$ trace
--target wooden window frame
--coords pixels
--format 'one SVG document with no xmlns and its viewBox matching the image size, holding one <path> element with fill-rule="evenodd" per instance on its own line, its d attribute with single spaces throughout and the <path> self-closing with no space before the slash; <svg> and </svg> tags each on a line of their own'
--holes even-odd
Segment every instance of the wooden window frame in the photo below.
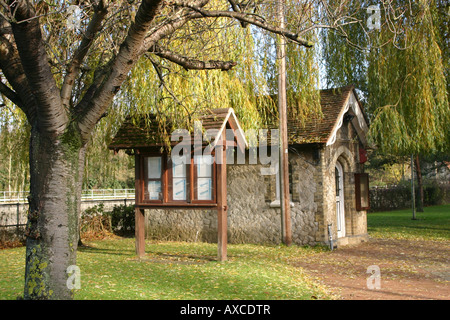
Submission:
<svg viewBox="0 0 450 320">
<path fill-rule="evenodd" d="M 190 168 L 192 163 L 185 163 L 186 169 L 186 200 L 173 200 L 173 169 L 172 162 L 169 155 L 166 155 L 166 168 L 167 180 L 165 181 L 167 186 L 167 201 L 164 203 L 171 204 L 190 204 L 192 196 L 191 195 L 191 186 L 190 188 L 192 178 L 191 177 L 191 172 Z"/>
<path fill-rule="evenodd" d="M 281 207 L 281 196 L 280 173 L 280 169 L 279 171 L 278 169 L 276 174 L 274 174 L 275 178 L 275 195 L 274 200 L 270 200 L 270 198 L 267 198 L 265 193 L 266 200 L 264 201 L 269 202 L 269 206 L 273 208 L 276 208 Z M 294 191 L 292 177 L 293 179 L 293 167 L 289 166 L 289 169 L 292 169 L 292 172 L 290 172 L 289 177 L 289 199 L 290 207 L 294 207 L 294 202 L 299 202 L 299 200 L 294 200 Z M 270 178 L 266 180 L 269 185 L 268 187 L 270 188 L 270 184 L 273 183 L 273 179 Z M 270 177 L 272 176 L 268 176 L 266 177 Z M 270 191 L 269 194 L 270 196 Z"/>
<path fill-rule="evenodd" d="M 366 173 L 355 173 L 355 192 L 356 206 L 356 210 L 359 211 L 369 210 L 370 208 L 369 184 L 369 175 Z M 367 192 L 365 196 L 367 197 L 367 206 L 362 206 L 362 202 L 361 200 L 363 195 L 361 193 L 361 179 L 363 176 L 366 182 L 366 188 Z"/>
<path fill-rule="evenodd" d="M 172 184 L 169 182 L 173 179 L 172 167 L 170 164 L 170 156 L 168 153 L 148 152 L 138 152 L 137 155 L 138 159 L 137 164 L 139 165 L 138 172 L 138 175 L 134 178 L 138 180 L 136 184 L 140 190 L 136 190 L 138 202 L 135 204 L 139 207 L 193 207 L 206 206 L 208 207 L 217 206 L 217 165 L 214 161 L 212 165 L 212 184 L 213 188 L 212 193 L 212 200 L 198 200 L 195 196 L 195 191 L 197 183 L 197 167 L 194 163 L 194 157 L 192 156 L 190 160 L 190 163 L 186 164 L 186 200 L 173 200 L 172 190 Z M 145 159 L 149 157 L 161 157 L 161 182 L 162 200 L 151 200 L 146 198 L 146 194 L 148 194 L 148 168 Z"/>
<path fill-rule="evenodd" d="M 212 166 L 212 174 L 211 179 L 212 177 L 212 199 L 210 200 L 203 200 L 195 199 L 199 197 L 197 196 L 196 196 L 198 188 L 197 184 L 198 184 L 197 164 L 194 163 L 194 157 L 191 157 L 192 182 L 191 185 L 192 186 L 191 191 L 191 202 L 195 204 L 216 204 L 217 202 L 217 195 L 216 197 L 217 191 L 217 181 L 216 175 L 217 173 L 215 160 L 213 163 Z M 212 153 L 211 155 L 214 160 L 214 156 Z"/>
<path fill-rule="evenodd" d="M 138 162 L 140 166 L 140 178 L 139 176 L 140 184 L 139 182 L 140 188 L 139 192 L 140 196 L 139 199 L 141 204 L 161 204 L 165 202 L 167 193 L 165 180 L 167 161 L 165 154 L 157 153 L 145 153 L 139 155 L 139 160 Z M 162 199 L 158 200 L 154 200 L 146 199 L 146 195 L 148 192 L 147 188 L 149 179 L 148 178 L 148 167 L 146 163 L 145 159 L 150 157 L 161 157 L 161 179 L 161 183 Z"/>
</svg>

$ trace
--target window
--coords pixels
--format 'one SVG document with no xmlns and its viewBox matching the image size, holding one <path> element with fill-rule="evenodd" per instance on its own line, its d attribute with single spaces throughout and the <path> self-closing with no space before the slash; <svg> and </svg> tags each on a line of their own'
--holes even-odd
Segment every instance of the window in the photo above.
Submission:
<svg viewBox="0 0 450 320">
<path fill-rule="evenodd" d="M 281 195 L 281 191 L 280 182 L 281 184 L 280 177 L 280 169 L 276 171 L 275 178 L 275 200 L 270 203 L 270 207 L 281 207 L 281 203 L 280 201 Z M 289 180 L 289 191 L 290 199 L 292 201 L 293 183 L 292 179 L 293 175 L 292 169 L 293 170 L 292 166 L 289 162 L 289 172 L 288 176 Z M 288 203 L 290 203 L 290 207 L 294 207 L 294 203 L 291 201 Z"/>
<path fill-rule="evenodd" d="M 335 184 L 336 198 L 339 197 L 340 197 L 341 188 L 340 183 L 341 180 L 340 173 L 337 166 L 335 168 Z"/>
<path fill-rule="evenodd" d="M 369 178 L 367 173 L 359 173 L 355 174 L 355 180 L 356 202 L 356 210 L 360 211 L 362 210 L 366 210 L 370 209 L 369 198 Z"/>
<path fill-rule="evenodd" d="M 195 169 L 194 174 L 195 178 L 194 187 L 195 185 L 194 199 L 202 201 L 202 200 L 209 201 L 213 200 L 213 160 L 214 160 L 212 156 L 195 156 L 194 159 Z"/>
<path fill-rule="evenodd" d="M 156 157 L 144 157 L 144 170 L 146 178 L 145 181 L 145 187 L 144 189 L 145 193 L 145 199 L 152 201 L 163 201 L 162 182 L 162 159 L 161 155 Z"/>
<path fill-rule="evenodd" d="M 175 201 L 182 201 L 186 202 L 188 199 L 188 192 L 187 185 L 188 187 L 187 179 L 188 175 L 187 174 L 187 168 L 186 159 L 183 159 L 183 162 L 175 163 L 170 160 L 168 162 L 170 170 L 169 175 L 169 184 L 168 193 L 170 200 Z"/>
<path fill-rule="evenodd" d="M 160 205 L 184 205 L 214 204 L 216 200 L 215 189 L 215 181 L 216 169 L 213 156 L 209 155 L 205 156 L 199 156 L 179 162 L 173 162 L 168 154 L 155 156 L 149 155 L 141 155 L 141 178 L 142 184 L 140 184 L 143 191 L 141 201 L 142 203 Z"/>
</svg>

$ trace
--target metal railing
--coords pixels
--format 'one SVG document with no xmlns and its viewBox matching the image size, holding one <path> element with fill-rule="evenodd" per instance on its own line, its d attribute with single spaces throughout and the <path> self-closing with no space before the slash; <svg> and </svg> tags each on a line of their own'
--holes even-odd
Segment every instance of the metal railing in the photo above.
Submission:
<svg viewBox="0 0 450 320">
<path fill-rule="evenodd" d="M 28 201 L 27 196 L 29 195 L 29 191 L 0 191 L 0 203 L 24 203 Z"/>
<path fill-rule="evenodd" d="M 82 191 L 82 195 L 81 197 L 82 201 L 85 200 L 97 200 L 120 199 L 135 199 L 135 189 L 88 189 Z"/>
<path fill-rule="evenodd" d="M 135 199 L 135 189 L 88 189 L 82 191 L 81 199 L 82 201 L 89 200 L 98 200 L 121 199 Z M 0 191 L 0 203 L 25 203 L 28 201 L 27 198 L 29 194 L 29 191 Z"/>
</svg>

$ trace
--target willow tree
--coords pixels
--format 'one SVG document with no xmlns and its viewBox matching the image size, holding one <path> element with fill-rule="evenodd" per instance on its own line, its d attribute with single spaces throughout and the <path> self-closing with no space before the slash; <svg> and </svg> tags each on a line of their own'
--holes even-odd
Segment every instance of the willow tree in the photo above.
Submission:
<svg viewBox="0 0 450 320">
<path fill-rule="evenodd" d="M 373 114 L 371 129 L 371 137 L 383 152 L 394 154 L 427 154 L 431 152 L 447 150 L 450 146 L 450 113 L 444 63 L 446 57 L 442 55 L 443 50 L 439 45 L 440 36 L 436 19 L 436 1 L 418 1 L 413 4 L 411 9 L 403 11 L 403 32 L 389 44 L 372 50 L 369 57 L 368 80 L 369 86 L 368 103 L 372 106 Z M 381 31 L 376 40 L 378 44 L 388 41 Z"/>
<path fill-rule="evenodd" d="M 333 7 L 326 1 L 292 1 L 286 9 L 292 10 L 292 20 L 282 30 L 270 11 L 274 4 L 268 1 L 200 0 L 188 1 L 180 0 L 108 1 L 104 0 L 75 2 L 71 6 L 65 1 L 1 0 L 0 8 L 0 92 L 24 112 L 31 129 L 29 146 L 30 186 L 24 295 L 25 299 L 67 299 L 74 295 L 67 285 L 67 268 L 76 264 L 77 227 L 86 150 L 94 129 L 101 119 L 108 116 L 108 111 L 123 85 L 141 59 L 149 58 L 156 67 L 154 73 L 148 73 L 147 77 L 160 77 L 168 62 L 188 70 L 232 70 L 236 62 L 222 58 L 218 49 L 216 57 L 202 55 L 202 45 L 208 45 L 203 36 L 213 29 L 218 36 L 238 25 L 243 28 L 251 26 L 284 37 L 293 44 L 307 48 L 312 47 L 309 35 L 319 28 L 338 28 L 351 6 L 347 0 Z M 210 86 L 215 82 L 213 73 L 201 75 Z M 180 81 L 179 85 L 185 85 L 188 92 L 196 88 Z M 219 28 L 215 30 L 215 23 L 220 21 Z M 324 19 L 328 15 L 332 15 L 332 19 Z M 211 87 L 204 84 L 205 91 Z M 246 115 L 244 107 L 241 115 Z"/>
<path fill-rule="evenodd" d="M 208 20 L 198 22 L 185 28 L 174 37 L 166 40 L 184 56 L 196 51 L 196 59 L 207 60 L 214 64 L 219 58 L 234 67 L 226 72 L 219 70 L 211 70 L 206 73 L 202 70 L 194 70 L 181 64 L 174 64 L 162 55 L 147 55 L 147 59 L 141 59 L 133 70 L 129 79 L 124 84 L 119 109 L 133 107 L 119 114 L 136 114 L 140 116 L 149 112 L 156 114 L 160 123 L 161 133 L 168 136 L 171 132 L 164 132 L 166 122 L 170 122 L 175 127 L 192 128 L 194 119 L 208 108 L 234 108 L 243 129 L 258 129 L 277 122 L 278 112 L 274 97 L 277 93 L 276 74 L 277 64 L 275 53 L 276 34 L 270 30 L 258 28 L 246 22 L 235 23 L 228 20 Z M 317 37 L 312 31 L 304 35 L 304 45 L 300 46 L 290 44 L 288 52 L 288 87 L 290 116 L 303 119 L 320 108 L 318 90 L 318 70 L 315 59 L 315 49 L 311 47 Z M 312 2 L 299 8 L 298 1 L 286 1 L 287 23 L 293 28 L 300 26 L 310 30 L 314 29 L 314 23 L 309 19 L 314 12 Z M 255 17 L 275 20 L 276 15 L 275 6 L 276 2 L 258 2 L 259 6 L 252 9 Z M 192 41 L 186 44 L 186 36 Z"/>
<path fill-rule="evenodd" d="M 265 90 L 266 84 L 255 64 L 255 49 L 254 40 L 250 28 L 243 29 L 238 25 L 232 25 L 216 22 L 198 32 L 198 25 L 193 29 L 183 30 L 183 36 L 170 41 L 171 45 L 179 48 L 185 55 L 189 52 L 199 52 L 196 58 L 200 60 L 206 60 L 210 57 L 210 63 L 217 63 L 212 59 L 220 57 L 233 68 L 225 72 L 221 70 L 211 70 L 207 73 L 202 70 L 191 70 L 181 65 L 174 64 L 159 56 L 147 55 L 147 59 L 141 59 L 133 70 L 128 80 L 124 83 L 123 90 L 117 103 L 118 113 L 139 117 L 151 113 L 157 117 L 160 125 L 161 132 L 170 142 L 170 134 L 174 128 L 193 128 L 194 121 L 208 109 L 219 108 L 234 108 L 240 119 L 243 129 L 253 129 L 261 127 L 265 121 L 264 113 L 258 106 L 262 105 L 264 100 L 269 103 L 267 95 L 257 95 Z M 187 47 L 182 41 L 189 34 L 189 38 L 195 38 L 194 42 Z M 169 122 L 171 127 L 165 128 Z"/>
<path fill-rule="evenodd" d="M 423 212 L 423 184 L 420 166 L 419 155 L 426 155 L 444 152 L 450 148 L 450 113 L 446 72 L 448 72 L 448 56 L 442 55 L 449 50 L 444 50 L 442 38 L 449 35 L 441 34 L 438 10 L 436 1 L 423 1 L 415 4 L 417 14 L 407 10 L 404 15 L 405 32 L 400 39 L 395 39 L 392 47 L 387 46 L 372 52 L 369 83 L 372 83 L 369 101 L 381 106 L 374 110 L 374 117 L 371 132 L 373 139 L 385 153 L 401 155 L 410 154 L 414 160 L 411 164 L 415 163 L 419 186 L 419 201 L 418 210 Z M 385 63 L 381 62 L 376 56 L 388 57 Z M 395 45 L 405 46 L 403 50 L 396 50 Z M 381 35 L 378 41 L 385 41 Z M 384 80 L 376 81 L 375 76 Z"/>
<path fill-rule="evenodd" d="M 28 151 L 27 144 L 23 141 L 28 141 L 30 132 L 26 119 L 23 113 L 10 102 L 6 99 L 2 99 L 0 94 L 0 107 L 2 111 L 0 114 L 0 146 L 1 150 L 0 155 L 0 190 L 14 191 L 27 190 L 29 177 L 28 176 Z"/>
<path fill-rule="evenodd" d="M 448 73 L 448 15 L 443 14 L 442 10 L 448 11 L 448 3 L 445 7 L 442 1 L 413 1 L 403 0 L 397 2 L 399 7 L 380 6 L 381 26 L 364 33 L 358 28 L 351 27 L 342 29 L 342 33 L 327 34 L 335 39 L 327 43 L 326 53 L 329 57 L 326 61 L 327 73 L 331 82 L 339 84 L 353 82 L 363 90 L 371 120 L 370 136 L 374 144 L 384 153 L 400 155 L 419 154 L 445 150 L 449 147 L 449 112 L 447 79 Z M 341 50 L 345 38 L 357 39 L 351 50 Z M 362 14 L 369 15 L 365 12 L 359 14 L 359 20 Z"/>
<path fill-rule="evenodd" d="M 340 84 L 352 82 L 362 90 L 366 105 L 366 109 L 371 118 L 369 137 L 381 154 L 403 157 L 414 154 L 420 183 L 419 155 L 444 152 L 450 148 L 450 113 L 448 97 L 449 37 L 449 6 L 445 1 L 413 1 L 403 0 L 396 2 L 398 7 L 383 5 L 379 7 L 380 26 L 364 32 L 353 25 L 344 28 L 338 32 L 326 32 L 324 39 L 328 40 L 325 51 L 327 75 L 331 83 Z M 342 49 L 344 38 L 353 38 L 353 46 Z M 363 11 L 355 14 L 362 22 L 364 14 L 368 20 L 369 14 Z"/>
</svg>

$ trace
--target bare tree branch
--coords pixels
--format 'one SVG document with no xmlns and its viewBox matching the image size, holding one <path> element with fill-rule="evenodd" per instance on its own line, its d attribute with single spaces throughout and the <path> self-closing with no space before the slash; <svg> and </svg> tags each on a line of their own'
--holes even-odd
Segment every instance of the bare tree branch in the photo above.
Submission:
<svg viewBox="0 0 450 320">
<path fill-rule="evenodd" d="M 21 101 L 19 96 L 18 96 L 16 92 L 11 89 L 6 85 L 2 82 L 0 80 L 0 93 L 1 93 L 7 98 L 11 101 L 18 106 L 21 105 Z"/>
<path fill-rule="evenodd" d="M 43 132 L 59 134 L 63 132 L 68 121 L 67 115 L 61 104 L 60 94 L 48 62 L 48 58 L 42 38 L 40 26 L 38 19 L 32 19 L 36 14 L 33 5 L 28 1 L 9 1 L 10 7 L 14 14 L 15 22 L 11 23 L 12 30 L 22 66 L 28 82 L 31 92 L 36 100 L 37 110 L 37 116 L 40 122 L 40 128 Z M 20 23 L 26 19 L 27 23 Z"/>
<path fill-rule="evenodd" d="M 190 9 L 186 8 L 185 2 L 178 3 L 174 4 L 176 9 L 171 16 L 159 23 L 155 26 L 149 30 L 149 32 L 144 41 L 141 54 L 143 54 L 148 51 L 149 48 L 154 45 L 160 40 L 166 37 L 171 34 L 176 30 L 181 27 L 190 20 L 194 18 L 198 18 L 198 14 Z M 201 7 L 207 4 L 210 0 L 199 0 L 195 1 L 185 1 L 188 3 L 196 5 L 197 7 Z"/>
<path fill-rule="evenodd" d="M 191 117 L 191 113 L 190 112 L 183 102 L 179 100 L 176 94 L 175 95 L 171 89 L 167 86 L 162 74 L 160 66 L 153 60 L 151 56 L 148 56 L 148 58 L 151 62 L 155 70 L 160 81 L 161 85 L 169 94 L 176 103 L 178 105 L 184 108 L 185 111 L 188 116 L 190 122 Z M 156 110 L 159 113 L 158 107 Z"/>
<path fill-rule="evenodd" d="M 241 12 L 241 11 L 240 7 L 236 4 L 234 0 L 228 0 L 228 1 L 230 4 L 232 8 L 235 12 Z M 242 27 L 245 28 L 248 24 L 245 22 L 242 21 L 240 22 Z"/>
<path fill-rule="evenodd" d="M 132 24 L 126 38 L 121 46 L 117 55 L 112 61 L 108 73 L 103 81 L 93 95 L 88 104 L 78 104 L 73 112 L 78 122 L 78 126 L 83 140 L 88 141 L 91 130 L 99 120 L 112 101 L 113 97 L 117 93 L 132 67 L 134 66 L 141 53 L 142 44 L 153 21 L 158 12 L 163 1 L 161 0 L 143 0 L 139 8 L 135 18 L 135 23 Z M 92 90 L 92 86 L 87 90 Z"/>
<path fill-rule="evenodd" d="M 96 92 L 101 86 L 101 85 L 108 75 L 109 71 L 110 64 L 107 64 L 107 65 L 101 68 L 96 70 L 94 73 L 94 79 L 87 90 L 83 97 L 80 101 L 77 106 L 77 109 L 82 110 L 88 107 L 89 104 L 94 96 Z"/>
<path fill-rule="evenodd" d="M 219 69 L 223 71 L 228 71 L 238 64 L 233 61 L 223 61 L 213 60 L 203 61 L 186 57 L 178 54 L 165 48 L 163 48 L 155 44 L 150 48 L 149 48 L 148 52 L 158 55 L 158 56 L 177 64 L 181 66 L 187 70 L 202 70 Z"/>
<path fill-rule="evenodd" d="M 20 59 L 19 54 L 15 46 L 12 41 L 13 39 L 11 27 L 7 20 L 0 16 L 0 28 L 3 32 L 0 32 L 0 69 L 13 89 L 11 89 L 2 83 L 7 88 L 2 91 L 9 89 L 13 91 L 17 95 L 17 99 L 11 99 L 8 95 L 4 93 L 8 98 L 20 108 L 27 116 L 29 123 L 33 123 L 35 118 L 36 108 L 34 97 L 30 90 Z"/>
<path fill-rule="evenodd" d="M 73 86 L 74 86 L 75 80 L 79 73 L 80 67 L 92 44 L 96 35 L 101 28 L 102 22 L 106 16 L 107 12 L 107 7 L 104 2 L 105 1 L 100 1 L 100 3 L 94 7 L 94 13 L 90 21 L 86 31 L 81 42 L 79 46 L 73 55 L 72 60 L 67 70 L 61 90 L 61 97 L 63 106 L 68 107 Z"/>
<path fill-rule="evenodd" d="M 236 19 L 236 20 L 254 25 L 260 28 L 275 34 L 281 35 L 285 37 L 289 40 L 296 43 L 306 47 L 311 47 L 315 44 L 312 42 L 301 38 L 298 34 L 290 32 L 273 25 L 268 24 L 265 20 L 257 16 L 250 13 L 246 13 L 231 11 L 227 11 L 205 10 L 202 8 L 189 4 L 185 4 L 185 6 L 195 11 L 199 14 L 195 18 L 210 17 L 220 17 Z"/>
</svg>

